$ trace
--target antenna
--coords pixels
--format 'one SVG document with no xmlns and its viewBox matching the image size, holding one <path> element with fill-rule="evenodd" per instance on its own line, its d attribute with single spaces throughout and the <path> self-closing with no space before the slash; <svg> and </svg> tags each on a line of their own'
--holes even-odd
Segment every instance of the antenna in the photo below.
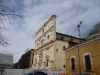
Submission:
<svg viewBox="0 0 100 75">
<path fill-rule="evenodd" d="M 83 21 L 79 21 L 81 22 L 77 25 L 77 29 L 76 27 L 75 29 L 71 35 L 71 37 L 73 33 L 77 30 L 78 30 L 78 34 L 79 38 L 81 38 L 80 31 L 80 27 Z"/>
</svg>

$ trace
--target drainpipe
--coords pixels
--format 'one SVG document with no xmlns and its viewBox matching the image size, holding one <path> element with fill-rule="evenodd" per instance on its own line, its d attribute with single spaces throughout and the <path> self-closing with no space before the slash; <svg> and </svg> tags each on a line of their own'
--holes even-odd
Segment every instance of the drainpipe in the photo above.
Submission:
<svg viewBox="0 0 100 75">
<path fill-rule="evenodd" d="M 80 59 L 79 48 L 77 46 L 78 50 L 78 57 L 79 61 L 78 59 L 79 65 L 79 72 L 81 75 L 81 70 Z"/>
</svg>

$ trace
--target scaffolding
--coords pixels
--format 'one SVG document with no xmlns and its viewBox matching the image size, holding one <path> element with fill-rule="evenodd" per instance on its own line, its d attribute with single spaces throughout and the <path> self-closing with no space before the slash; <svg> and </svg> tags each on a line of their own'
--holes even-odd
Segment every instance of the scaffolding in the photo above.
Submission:
<svg viewBox="0 0 100 75">
<path fill-rule="evenodd" d="M 0 68 L 3 68 L 1 67 L 6 68 L 12 68 L 13 62 L 13 53 L 8 52 L 1 50 L 0 51 Z"/>
</svg>

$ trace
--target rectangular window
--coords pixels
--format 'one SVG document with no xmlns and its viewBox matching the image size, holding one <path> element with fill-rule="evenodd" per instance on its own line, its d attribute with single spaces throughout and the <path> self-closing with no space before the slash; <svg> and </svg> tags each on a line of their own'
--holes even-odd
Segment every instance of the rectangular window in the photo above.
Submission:
<svg viewBox="0 0 100 75">
<path fill-rule="evenodd" d="M 63 46 L 63 50 L 65 50 L 65 46 Z"/>
<path fill-rule="evenodd" d="M 56 49 L 56 52 L 58 52 L 58 49 Z"/>
<path fill-rule="evenodd" d="M 71 70 L 75 70 L 75 58 L 71 58 Z"/>
<path fill-rule="evenodd" d="M 86 70 L 92 70 L 91 64 L 90 55 L 85 55 L 84 58 L 85 58 L 85 62 Z"/>
<path fill-rule="evenodd" d="M 48 65 L 49 59 L 47 59 L 46 67 L 48 67 Z"/>
</svg>

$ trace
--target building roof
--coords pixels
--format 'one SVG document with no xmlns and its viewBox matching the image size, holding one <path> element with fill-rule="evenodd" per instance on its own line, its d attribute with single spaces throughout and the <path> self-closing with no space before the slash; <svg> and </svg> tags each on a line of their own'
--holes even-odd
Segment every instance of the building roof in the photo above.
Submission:
<svg viewBox="0 0 100 75">
<path fill-rule="evenodd" d="M 73 38 L 80 39 L 81 40 L 85 40 L 85 39 L 72 36 L 65 34 L 61 34 L 63 33 L 56 32 L 56 34 L 58 34 L 66 36 Z"/>
<path fill-rule="evenodd" d="M 97 37 L 86 41 L 85 41 L 79 44 L 77 44 L 71 47 L 66 48 L 65 51 L 69 51 L 77 48 L 91 44 L 96 42 L 100 41 L 100 36 Z"/>
</svg>

